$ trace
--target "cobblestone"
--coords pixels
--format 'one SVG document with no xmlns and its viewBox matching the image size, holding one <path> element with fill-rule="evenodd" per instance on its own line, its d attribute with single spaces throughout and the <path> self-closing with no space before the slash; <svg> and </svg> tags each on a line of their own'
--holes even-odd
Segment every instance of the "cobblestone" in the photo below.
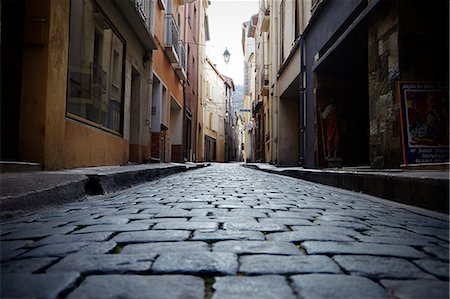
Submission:
<svg viewBox="0 0 450 299">
<path fill-rule="evenodd" d="M 223 299 L 227 298 L 244 299 L 268 299 L 287 298 L 285 299 L 295 298 L 293 292 L 289 287 L 286 280 L 283 276 L 271 276 L 245 277 L 221 277 L 217 278 L 213 286 L 215 291 L 213 299 Z"/>
<path fill-rule="evenodd" d="M 232 275 L 236 273 L 238 269 L 237 255 L 229 253 L 218 252 L 178 252 L 164 253 L 159 256 L 153 265 L 152 270 L 157 273 L 188 273 L 186 274 Z"/>
<path fill-rule="evenodd" d="M 449 290 L 449 286 L 448 282 L 436 281 L 402 280 L 380 280 L 381 284 L 387 288 L 396 298 L 404 299 L 415 298 L 425 298 L 429 299 L 434 298 L 448 298 Z"/>
<path fill-rule="evenodd" d="M 333 259 L 335 261 L 348 272 L 356 275 L 379 279 L 384 278 L 393 278 L 397 279 L 414 278 L 418 278 L 433 279 L 434 277 L 425 273 L 408 261 L 403 259 L 390 257 L 366 256 L 361 256 L 346 255 L 342 256 L 334 256 Z"/>
<path fill-rule="evenodd" d="M 323 256 L 285 256 L 263 255 L 251 255 L 247 256 L 240 257 L 240 266 L 239 271 L 248 274 L 289 274 L 312 273 L 342 273 L 339 268 L 329 257 Z"/>
<path fill-rule="evenodd" d="M 69 294 L 68 298 L 76 299 L 80 298 L 91 299 L 95 299 L 100 297 L 109 298 L 141 298 L 146 297 L 154 299 L 179 298 L 194 299 L 204 299 L 204 283 L 202 279 L 197 277 L 177 275 L 155 276 L 121 275 L 103 275 L 101 276 L 89 276 L 76 290 Z"/>
<path fill-rule="evenodd" d="M 83 274 L 98 273 L 104 273 L 108 274 L 130 272 L 145 271 L 150 270 L 152 263 L 156 257 L 156 254 L 148 254 L 137 255 L 113 254 L 81 255 L 71 255 L 64 258 L 46 271 L 51 272 L 78 272 Z"/>
<path fill-rule="evenodd" d="M 209 167 L 167 177 L 112 194 L 92 197 L 85 201 L 36 211 L 20 218 L 2 221 L 0 229 L 1 251 L 1 298 L 47 297 L 88 298 L 110 297 L 123 298 L 204 298 L 400 298 L 427 297 L 448 298 L 449 268 L 448 216 L 393 203 L 373 197 L 286 177 L 255 171 L 236 164 L 214 164 Z"/>
<path fill-rule="evenodd" d="M 343 275 L 317 274 L 309 274 L 305 275 L 297 275 L 291 277 L 294 288 L 301 297 L 306 299 L 315 298 L 353 299 L 368 298 L 390 298 L 386 291 L 377 284 L 367 278 L 355 276 Z"/>
</svg>

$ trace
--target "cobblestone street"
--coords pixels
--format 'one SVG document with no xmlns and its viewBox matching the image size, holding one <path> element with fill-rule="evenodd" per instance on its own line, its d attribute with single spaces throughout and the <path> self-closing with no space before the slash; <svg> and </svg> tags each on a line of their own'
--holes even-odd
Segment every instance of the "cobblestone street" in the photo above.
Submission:
<svg viewBox="0 0 450 299">
<path fill-rule="evenodd" d="M 449 298 L 449 225 L 447 216 L 361 194 L 291 178 L 248 169 L 239 164 L 212 164 L 211 166 L 174 175 L 113 194 L 91 197 L 86 201 L 46 209 L 1 223 L 1 298 L 27 298 L 34 297 L 57 298 L 256 298 Z"/>
</svg>

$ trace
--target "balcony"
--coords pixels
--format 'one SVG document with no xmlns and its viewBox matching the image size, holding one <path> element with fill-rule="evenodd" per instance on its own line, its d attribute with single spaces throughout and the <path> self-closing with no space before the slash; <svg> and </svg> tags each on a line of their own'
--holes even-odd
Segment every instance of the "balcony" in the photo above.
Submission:
<svg viewBox="0 0 450 299">
<path fill-rule="evenodd" d="M 260 30 L 262 32 L 267 32 L 269 31 L 270 19 L 270 11 L 267 7 L 264 11 L 264 13 L 261 17 Z"/>
<path fill-rule="evenodd" d="M 185 63 L 185 49 L 182 41 L 180 37 L 179 29 L 174 19 L 173 14 L 166 14 L 165 23 L 165 36 L 164 49 L 165 53 L 172 65 L 178 77 L 182 80 L 186 80 Z"/>
<path fill-rule="evenodd" d="M 261 94 L 264 96 L 268 96 L 269 94 L 269 65 L 265 64 L 262 71 L 261 76 Z"/>
<path fill-rule="evenodd" d="M 185 50 L 182 39 L 177 42 L 176 52 L 180 61 L 171 64 L 180 80 L 185 80 L 187 79 L 187 75 L 185 71 Z"/>
<path fill-rule="evenodd" d="M 157 48 L 156 45 L 156 41 L 150 31 L 148 19 L 149 9 L 148 0 L 112 0 L 123 16 L 144 47 L 146 51 L 149 51 Z"/>
<path fill-rule="evenodd" d="M 178 45 L 179 37 L 179 29 L 174 19 L 173 14 L 166 14 L 165 19 L 165 23 L 164 50 L 168 58 L 171 63 L 175 63 L 179 62 L 179 58 L 178 54 L 176 50 Z"/>
<path fill-rule="evenodd" d="M 141 18 L 147 26 L 148 28 L 148 14 L 147 16 L 148 10 L 148 1 L 150 0 L 132 0 L 133 3 L 136 10 Z"/>
</svg>

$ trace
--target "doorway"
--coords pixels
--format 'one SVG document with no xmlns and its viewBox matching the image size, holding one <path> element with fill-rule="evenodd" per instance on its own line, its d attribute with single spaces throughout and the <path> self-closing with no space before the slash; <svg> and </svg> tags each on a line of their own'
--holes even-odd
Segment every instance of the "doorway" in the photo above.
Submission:
<svg viewBox="0 0 450 299">
<path fill-rule="evenodd" d="M 140 142 L 140 134 L 141 136 L 140 127 L 140 116 L 141 112 L 140 105 L 140 80 L 141 82 L 140 74 L 133 66 L 132 69 L 131 91 L 130 124 L 130 129 L 129 152 L 129 161 L 139 163 L 144 161 L 143 153 L 143 149 Z"/>
<path fill-rule="evenodd" d="M 18 161 L 19 157 L 20 114 L 21 108 L 23 61 L 24 27 L 25 1 L 2 1 L 1 6 L 1 84 L 3 87 L 1 90 L 1 143 L 0 160 Z"/>
</svg>

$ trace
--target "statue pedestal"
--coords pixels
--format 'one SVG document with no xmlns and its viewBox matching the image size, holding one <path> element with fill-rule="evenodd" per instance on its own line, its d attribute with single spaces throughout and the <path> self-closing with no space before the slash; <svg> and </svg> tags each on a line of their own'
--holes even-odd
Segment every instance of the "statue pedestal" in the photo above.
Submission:
<svg viewBox="0 0 450 299">
<path fill-rule="evenodd" d="M 332 157 L 327 159 L 327 164 L 328 168 L 341 168 L 343 163 L 343 159 L 339 157 Z"/>
</svg>

